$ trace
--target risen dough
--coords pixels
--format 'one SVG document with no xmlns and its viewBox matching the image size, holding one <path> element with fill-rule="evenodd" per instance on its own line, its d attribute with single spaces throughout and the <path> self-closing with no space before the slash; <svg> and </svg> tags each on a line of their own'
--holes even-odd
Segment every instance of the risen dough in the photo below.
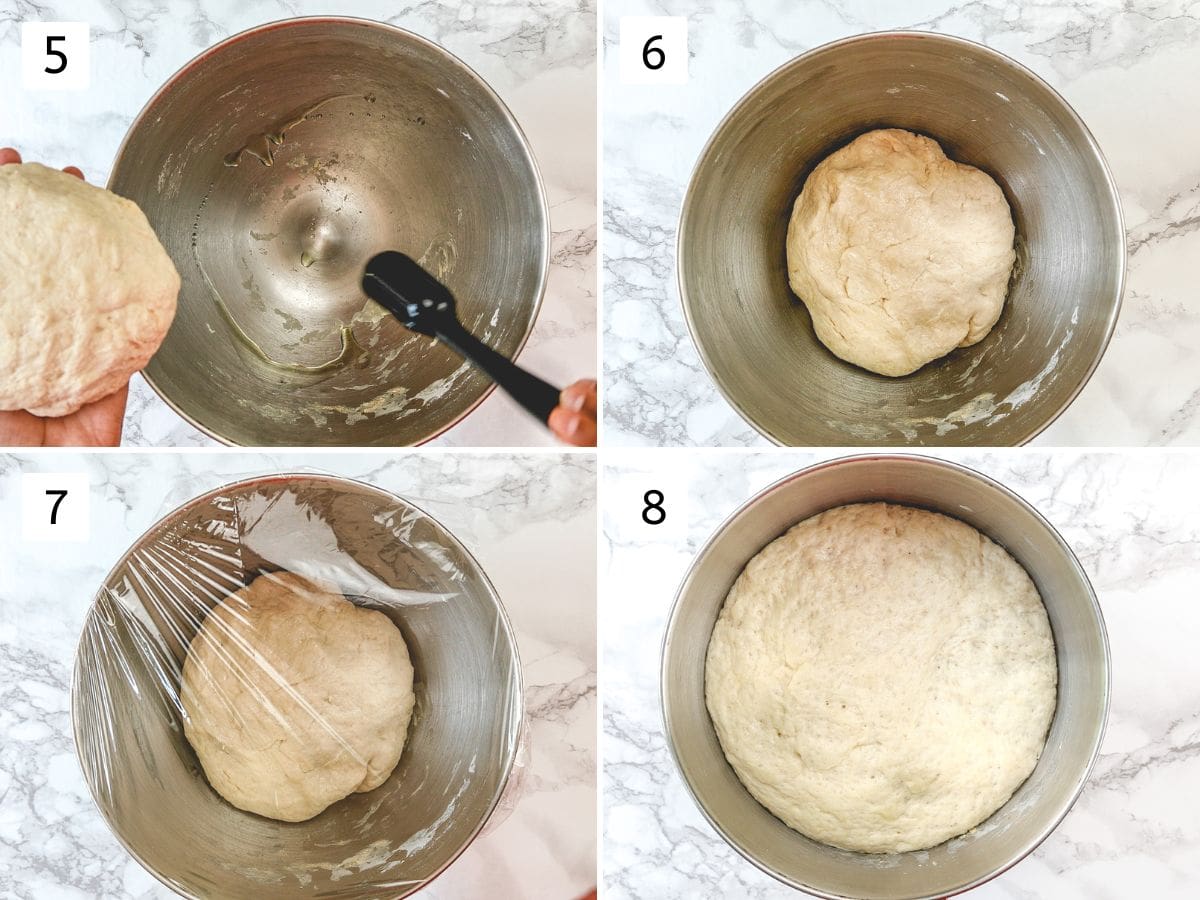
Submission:
<svg viewBox="0 0 1200 900">
<path fill-rule="evenodd" d="M 213 788 L 236 807 L 289 823 L 309 819 L 352 792 L 370 791 L 385 782 L 400 758 L 414 704 L 413 669 L 403 636 L 383 613 L 357 607 L 340 594 L 329 592 L 293 573 L 282 572 L 262 575 L 212 609 L 190 646 L 183 670 L 181 697 L 185 715 L 185 732 Z"/>
<path fill-rule="evenodd" d="M 0 410 L 26 409 L 37 415 L 62 416 L 115 391 L 146 363 L 160 345 L 173 319 L 181 279 L 140 209 L 132 202 L 65 173 L 36 164 L 0 165 L 0 222 L 4 223 L 0 247 L 0 402 Z"/>
<path fill-rule="evenodd" d="M 948 159 L 934 140 L 904 131 L 889 128 L 866 133 L 822 161 L 810 175 L 794 205 L 786 240 L 790 286 L 808 307 L 818 338 L 840 358 L 889 377 L 908 374 L 957 347 L 971 346 L 986 336 L 1001 314 L 1014 261 L 1014 228 L 1009 206 L 999 186 L 983 171 Z"/>
<path fill-rule="evenodd" d="M 1056 702 L 1057 671 L 1052 635 L 1040 597 L 1025 570 L 999 546 L 963 522 L 923 510 L 878 503 L 838 507 L 802 522 L 754 556 L 731 589 L 713 631 L 706 664 L 706 702 L 725 755 L 748 791 L 787 825 L 823 843 L 863 852 L 897 852 L 931 847 L 970 830 L 999 808 L 1032 771 L 1041 752 Z"/>
</svg>

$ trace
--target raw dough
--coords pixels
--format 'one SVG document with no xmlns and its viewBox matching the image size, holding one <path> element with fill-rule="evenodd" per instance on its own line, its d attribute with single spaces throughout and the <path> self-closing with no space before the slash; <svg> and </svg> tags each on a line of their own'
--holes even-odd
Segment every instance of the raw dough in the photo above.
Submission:
<svg viewBox="0 0 1200 900">
<path fill-rule="evenodd" d="M 0 410 L 24 409 L 41 416 L 63 416 L 114 392 L 147 363 L 162 342 L 174 316 L 181 279 L 140 209 L 132 202 L 60 171 L 32 163 L 0 166 L 0 220 L 4 226 L 0 249 L 0 400 Z"/>
<path fill-rule="evenodd" d="M 934 140 L 905 131 L 889 128 L 866 133 L 822 161 L 811 173 L 794 205 L 787 236 L 787 258 L 791 288 L 808 307 L 818 338 L 840 358 L 889 377 L 905 375 L 959 347 L 971 346 L 984 338 L 1001 315 L 1015 258 L 1013 220 L 1004 194 L 992 178 L 980 170 L 948 159 Z"/>
<path fill-rule="evenodd" d="M 849 850 L 884 853 L 924 849 L 969 831 L 1002 806 L 1035 767 L 1056 705 L 1057 672 L 1053 639 L 1045 610 L 1029 575 L 1004 550 L 970 526 L 939 514 L 902 506 L 874 503 L 838 507 L 802 522 L 754 556 L 731 589 L 711 636 L 706 665 L 706 702 L 724 754 L 749 792 L 787 825 L 816 840 Z"/>
<path fill-rule="evenodd" d="M 357 607 L 342 596 L 290 572 L 264 574 L 214 608 L 190 645 L 183 669 L 181 700 L 185 714 L 185 732 L 213 788 L 237 808 L 292 823 L 307 820 L 351 793 L 371 791 L 388 778 L 401 756 L 414 703 L 413 668 L 401 633 L 383 613 Z"/>
</svg>

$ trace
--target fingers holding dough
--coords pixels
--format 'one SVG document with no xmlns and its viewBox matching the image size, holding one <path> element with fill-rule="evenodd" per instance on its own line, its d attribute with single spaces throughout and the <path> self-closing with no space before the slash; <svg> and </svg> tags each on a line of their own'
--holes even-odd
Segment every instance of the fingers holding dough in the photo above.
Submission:
<svg viewBox="0 0 1200 900">
<path fill-rule="evenodd" d="M 20 154 L 8 147 L 0 153 L 0 218 L 5 224 L 6 239 L 0 247 L 0 270 L 10 275 L 0 280 L 0 371 L 7 373 L 0 385 L 0 410 L 25 410 L 44 417 L 63 417 L 115 392 L 149 361 L 161 344 L 174 317 L 181 278 L 142 211 L 133 202 L 84 181 L 77 167 L 64 172 L 35 163 L 22 163 Z"/>
</svg>

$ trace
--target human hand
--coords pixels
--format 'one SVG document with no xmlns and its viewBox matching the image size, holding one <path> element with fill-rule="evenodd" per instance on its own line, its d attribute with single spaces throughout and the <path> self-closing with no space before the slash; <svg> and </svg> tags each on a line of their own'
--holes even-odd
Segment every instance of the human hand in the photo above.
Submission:
<svg viewBox="0 0 1200 900">
<path fill-rule="evenodd" d="M 19 152 L 13 148 L 0 148 L 0 165 L 15 164 L 19 164 L 23 162 L 22 158 Z M 73 166 L 68 166 L 62 171 L 84 180 L 83 172 L 77 167 Z"/>
<path fill-rule="evenodd" d="M 120 442 L 128 392 L 128 382 L 114 393 L 84 406 L 75 412 L 62 417 L 41 417 L 24 410 L 0 411 L 0 446 L 17 447 L 53 447 L 118 446 Z"/>
<path fill-rule="evenodd" d="M 128 390 L 127 384 L 113 394 L 85 406 L 70 415 L 55 418 L 41 417 L 24 410 L 0 411 L 0 446 L 117 446 L 120 441 Z M 20 153 L 12 148 L 0 148 L 0 165 L 17 164 L 23 162 Z M 83 180 L 83 172 L 77 167 L 70 166 L 62 170 Z"/>
<path fill-rule="evenodd" d="M 552 411 L 548 421 L 549 427 L 554 434 L 566 443 L 583 447 L 595 447 L 597 440 L 597 382 L 591 379 L 578 381 L 564 389 L 560 395 L 559 405 Z"/>
</svg>

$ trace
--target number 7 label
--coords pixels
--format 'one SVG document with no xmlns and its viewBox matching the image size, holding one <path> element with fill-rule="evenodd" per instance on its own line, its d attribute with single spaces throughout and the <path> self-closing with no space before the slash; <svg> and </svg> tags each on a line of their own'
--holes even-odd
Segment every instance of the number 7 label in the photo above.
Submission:
<svg viewBox="0 0 1200 900">
<path fill-rule="evenodd" d="M 90 480 L 87 473 L 23 473 L 21 477 L 21 502 L 22 534 L 25 541 L 42 542 L 86 542 L 90 536 Z"/>
</svg>

